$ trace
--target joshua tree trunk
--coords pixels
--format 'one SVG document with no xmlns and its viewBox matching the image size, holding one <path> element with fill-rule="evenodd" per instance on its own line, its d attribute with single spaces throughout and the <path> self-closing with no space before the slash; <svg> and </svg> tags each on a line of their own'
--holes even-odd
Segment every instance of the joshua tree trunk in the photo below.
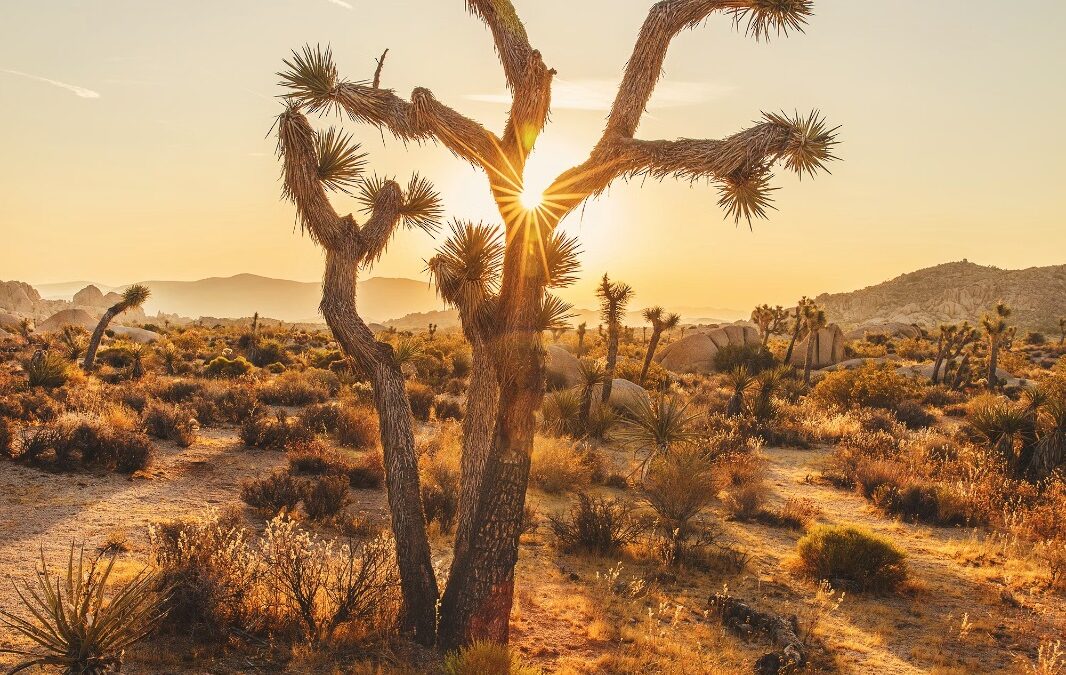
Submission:
<svg viewBox="0 0 1066 675">
<path fill-rule="evenodd" d="M 998 383 L 998 360 L 999 342 L 998 337 L 993 335 L 989 340 L 989 355 L 987 377 L 987 389 L 994 389 Z"/>
<path fill-rule="evenodd" d="M 784 364 L 788 365 L 791 361 L 795 345 L 801 333 L 802 329 L 799 316 L 799 309 L 797 309 L 796 324 L 792 333 L 790 340 L 784 359 Z"/>
<path fill-rule="evenodd" d="M 618 324 L 612 322 L 608 327 L 608 348 L 606 358 L 606 376 L 602 387 L 601 402 L 606 403 L 609 401 L 613 386 L 613 380 L 616 374 L 619 345 L 619 329 Z"/>
<path fill-rule="evenodd" d="M 327 250 L 321 311 L 343 351 L 358 361 L 371 381 L 375 405 L 379 418 L 380 434 L 386 471 L 387 491 L 404 601 L 402 624 L 422 644 L 432 644 L 435 637 L 435 608 L 438 590 L 432 565 L 420 492 L 420 485 L 412 425 L 412 414 L 402 371 L 396 363 L 391 346 L 377 341 L 369 328 L 358 315 L 355 300 L 359 256 L 345 251 Z"/>
<path fill-rule="evenodd" d="M 404 194 L 395 182 L 385 181 L 371 198 L 371 217 L 361 228 L 351 216 L 340 217 L 329 202 L 325 192 L 316 143 L 323 142 L 323 137 L 315 133 L 302 113 L 291 108 L 279 117 L 279 147 L 283 154 L 285 192 L 295 203 L 300 221 L 327 253 L 320 310 L 346 355 L 356 360 L 370 379 L 378 415 L 386 478 L 387 497 L 390 509 L 403 597 L 402 625 L 424 646 L 435 643 L 437 586 L 430 555 L 412 428 L 412 415 L 404 377 L 390 345 L 378 341 L 358 314 L 356 298 L 358 270 L 381 255 L 407 207 Z M 435 206 L 423 209 L 433 217 Z M 437 203 L 432 193 L 426 200 Z M 347 153 L 354 156 L 357 147 Z"/>
<path fill-rule="evenodd" d="M 84 370 L 89 371 L 93 369 L 97 352 L 103 336 L 109 324 L 124 308 L 117 304 L 107 309 L 95 328 L 88 345 L 82 366 Z"/>
<path fill-rule="evenodd" d="M 509 619 L 514 589 L 514 571 L 518 555 L 518 540 L 522 526 L 534 431 L 534 412 L 540 407 L 544 393 L 544 354 L 537 322 L 537 311 L 543 295 L 543 287 L 531 273 L 539 268 L 538 248 L 532 243 L 542 241 L 546 234 L 540 222 L 526 221 L 508 223 L 508 241 L 500 298 L 503 326 L 498 352 L 500 395 L 492 448 L 486 463 L 477 506 L 471 526 L 470 546 L 464 551 L 457 550 L 450 577 L 441 602 L 440 643 L 447 650 L 479 638 L 505 644 L 509 636 Z"/>
<path fill-rule="evenodd" d="M 661 332 L 653 330 L 640 375 L 639 383 L 642 387 L 645 381 L 656 350 L 661 337 Z"/>
</svg>

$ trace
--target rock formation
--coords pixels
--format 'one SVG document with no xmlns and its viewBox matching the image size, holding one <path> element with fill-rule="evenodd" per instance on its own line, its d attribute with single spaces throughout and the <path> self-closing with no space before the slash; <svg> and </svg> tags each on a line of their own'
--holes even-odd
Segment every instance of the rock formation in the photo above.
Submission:
<svg viewBox="0 0 1066 675">
<path fill-rule="evenodd" d="M 559 345 L 550 345 L 545 348 L 546 356 L 546 369 L 550 381 L 561 384 L 567 388 L 577 386 L 582 382 L 581 367 L 578 359 Z"/>
<path fill-rule="evenodd" d="M 844 358 L 844 351 L 845 337 L 841 328 L 835 324 L 830 325 L 817 331 L 814 335 L 815 345 L 813 369 L 820 369 L 840 363 Z M 797 343 L 792 355 L 791 364 L 797 367 L 803 367 L 805 363 L 809 338 Z"/>
<path fill-rule="evenodd" d="M 715 357 L 722 348 L 730 346 L 761 345 L 761 340 L 757 330 L 749 326 L 729 325 L 724 327 L 707 330 L 700 330 L 666 346 L 656 354 L 655 361 L 668 370 L 677 373 L 710 373 L 715 371 Z"/>
</svg>

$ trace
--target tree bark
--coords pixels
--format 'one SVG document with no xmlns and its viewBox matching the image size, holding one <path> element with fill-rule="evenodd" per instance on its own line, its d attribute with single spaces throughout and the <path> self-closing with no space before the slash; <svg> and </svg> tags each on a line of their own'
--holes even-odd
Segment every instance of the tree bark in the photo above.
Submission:
<svg viewBox="0 0 1066 675">
<path fill-rule="evenodd" d="M 989 346 L 990 350 L 987 377 L 987 389 L 994 389 L 998 383 L 997 369 L 998 371 L 998 358 L 999 344 L 997 335 L 990 337 Z"/>
<path fill-rule="evenodd" d="M 502 329 L 498 347 L 500 396 L 491 452 L 488 457 L 472 522 L 469 548 L 456 555 L 440 607 L 439 644 L 448 651 L 477 639 L 506 644 L 509 636 L 509 621 L 514 589 L 514 571 L 518 556 L 518 542 L 523 520 L 535 424 L 534 412 L 540 407 L 544 393 L 544 353 L 536 323 L 538 307 L 543 294 L 543 283 L 534 276 L 540 268 L 539 243 L 550 229 L 537 219 L 508 223 L 508 240 L 500 299 Z"/>
<path fill-rule="evenodd" d="M 83 370 L 90 371 L 93 369 L 97 352 L 103 336 L 109 324 L 123 309 L 118 305 L 114 305 L 105 311 L 93 332 L 83 362 Z"/>
<path fill-rule="evenodd" d="M 358 315 L 356 304 L 356 285 L 360 254 L 353 242 L 343 242 L 327 249 L 321 310 L 335 337 L 346 353 L 358 361 L 371 380 L 374 402 L 378 413 L 386 476 L 387 495 L 392 521 L 404 606 L 401 626 L 412 633 L 420 644 L 434 644 L 438 592 L 427 535 L 414 442 L 411 411 L 403 374 L 394 357 L 391 346 L 377 341 L 369 328 Z"/>
<path fill-rule="evenodd" d="M 640 375 L 639 385 L 643 386 L 657 347 L 661 337 L 661 332 L 653 330 L 652 336 L 649 344 Z"/>
<path fill-rule="evenodd" d="M 617 321 L 611 321 L 608 326 L 608 348 L 606 358 L 606 376 L 602 387 L 601 402 L 606 404 L 609 401 L 613 386 L 613 380 L 616 373 L 619 344 L 619 325 Z"/>
<path fill-rule="evenodd" d="M 798 311 L 797 309 L 796 327 L 795 325 L 784 359 L 784 364 L 788 365 L 791 361 L 795 345 L 801 332 L 801 325 L 799 324 Z"/>
</svg>

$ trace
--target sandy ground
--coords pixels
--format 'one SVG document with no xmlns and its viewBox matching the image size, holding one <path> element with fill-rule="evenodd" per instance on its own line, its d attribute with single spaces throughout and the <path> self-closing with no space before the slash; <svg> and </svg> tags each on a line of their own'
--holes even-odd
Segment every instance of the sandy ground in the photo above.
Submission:
<svg viewBox="0 0 1066 675">
<path fill-rule="evenodd" d="M 1041 638 L 1066 635 L 1066 611 L 1060 598 L 1021 590 L 1033 586 L 1024 567 L 980 543 L 973 531 L 915 526 L 884 519 L 860 497 L 819 482 L 820 466 L 829 450 L 769 449 L 772 502 L 792 497 L 810 498 L 823 509 L 822 523 L 857 523 L 892 538 L 909 553 L 911 582 L 900 595 L 887 597 L 848 595 L 838 611 L 823 622 L 817 633 L 842 673 L 926 673 L 1021 672 L 1020 658 L 1031 658 Z M 143 561 L 147 555 L 146 528 L 151 522 L 239 504 L 239 484 L 246 479 L 267 474 L 285 463 L 283 453 L 244 449 L 233 429 L 205 429 L 193 447 L 182 449 L 164 442 L 151 468 L 141 476 L 54 474 L 0 461 L 0 606 L 11 607 L 15 601 L 10 579 L 28 574 L 43 550 L 49 560 L 63 560 L 72 540 L 96 548 L 116 532 L 124 534 L 131 549 L 128 560 Z M 593 672 L 588 665 L 620 645 L 607 637 L 618 632 L 600 624 L 607 619 L 596 574 L 609 570 L 614 561 L 557 553 L 543 525 L 539 534 L 524 539 L 514 617 L 513 642 L 522 653 L 549 672 Z M 725 522 L 722 534 L 752 557 L 740 575 L 684 573 L 663 590 L 691 609 L 679 630 L 710 631 L 699 640 L 723 639 L 723 652 L 739 666 L 767 651 L 766 643 L 744 643 L 711 625 L 699 614 L 710 594 L 728 584 L 731 593 L 783 614 L 795 613 L 816 592 L 814 583 L 794 577 L 788 564 L 800 533 L 753 523 Z M 385 521 L 382 492 L 357 490 L 352 512 Z M 533 494 L 541 514 L 564 510 L 570 498 Z M 435 561 L 442 573 L 447 567 L 448 537 L 434 539 Z M 9 646 L 13 640 L 0 629 L 0 644 Z M 11 656 L 0 655 L 0 668 L 15 662 Z"/>
</svg>

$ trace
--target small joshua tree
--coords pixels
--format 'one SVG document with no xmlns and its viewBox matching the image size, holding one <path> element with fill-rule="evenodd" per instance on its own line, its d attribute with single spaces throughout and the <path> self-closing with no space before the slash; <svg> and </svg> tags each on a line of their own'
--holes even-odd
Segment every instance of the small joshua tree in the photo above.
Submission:
<svg viewBox="0 0 1066 675">
<path fill-rule="evenodd" d="M 433 341 L 438 328 L 438 325 L 434 323 L 430 323 L 428 326 L 428 340 Z"/>
<path fill-rule="evenodd" d="M 804 364 L 804 384 L 810 386 L 812 368 L 815 360 L 818 347 L 818 341 L 819 331 L 827 325 L 827 320 L 825 311 L 810 303 L 805 306 L 803 311 L 804 329 L 807 335 L 807 346 Z"/>
<path fill-rule="evenodd" d="M 763 346 L 767 345 L 770 336 L 781 333 L 783 331 L 788 319 L 788 312 L 780 305 L 774 307 L 764 304 L 754 309 L 751 316 L 751 321 L 756 324 L 760 332 Z"/>
<path fill-rule="evenodd" d="M 1011 337 L 1011 327 L 1007 321 L 1011 315 L 1012 311 L 1004 302 L 999 301 L 993 312 L 986 313 L 982 318 L 981 324 L 986 336 L 989 353 L 988 358 L 987 381 L 987 388 L 992 389 L 998 385 L 998 361 L 999 351 Z"/>
<path fill-rule="evenodd" d="M 640 376 L 639 384 L 643 386 L 659 342 L 663 333 L 676 327 L 680 321 L 680 315 L 675 313 L 666 314 L 662 307 L 656 306 L 643 310 L 643 316 L 652 326 L 652 334 L 645 357 Z"/>
<path fill-rule="evenodd" d="M 617 367 L 618 349 L 621 330 L 621 319 L 633 295 L 633 289 L 627 284 L 610 281 L 606 273 L 596 291 L 596 296 L 600 301 L 602 318 L 607 327 L 607 339 L 606 378 L 602 390 L 601 399 L 605 404 L 609 399 L 611 394 L 613 381 Z"/>
<path fill-rule="evenodd" d="M 803 335 L 806 329 L 805 312 L 808 306 L 813 305 L 813 301 L 804 295 L 798 302 L 796 307 L 792 311 L 790 315 L 792 319 L 792 329 L 790 341 L 785 355 L 784 362 L 786 365 L 791 362 L 794 349 L 796 343 Z"/>
<path fill-rule="evenodd" d="M 941 380 L 941 369 L 944 368 L 944 379 L 946 379 L 947 367 L 957 359 L 965 347 L 975 341 L 978 337 L 976 329 L 967 322 L 958 325 L 944 324 L 940 326 L 937 344 L 937 353 L 934 364 L 931 380 L 932 385 L 939 384 Z"/>
<path fill-rule="evenodd" d="M 576 355 L 579 359 L 583 355 L 585 338 L 587 330 L 587 323 L 582 321 L 576 328 L 575 332 L 577 337 Z"/>
<path fill-rule="evenodd" d="M 90 371 L 94 368 L 96 354 L 103 336 L 111 321 L 119 314 L 129 309 L 140 307 L 150 297 L 150 290 L 147 286 L 136 284 L 129 287 L 123 292 L 121 300 L 107 309 L 97 325 L 91 337 L 83 363 L 83 370 Z"/>
</svg>

